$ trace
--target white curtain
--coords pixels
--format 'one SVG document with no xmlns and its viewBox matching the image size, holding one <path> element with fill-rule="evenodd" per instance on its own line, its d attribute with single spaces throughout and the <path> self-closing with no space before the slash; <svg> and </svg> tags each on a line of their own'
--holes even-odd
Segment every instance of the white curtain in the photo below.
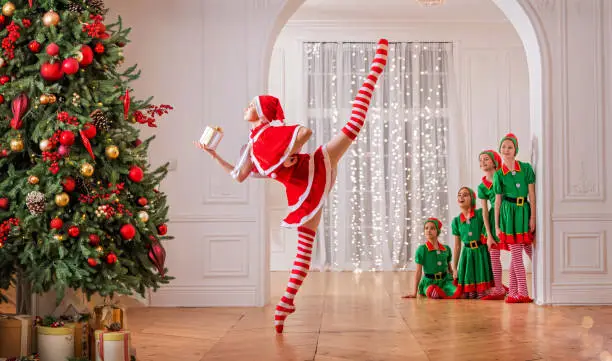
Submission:
<svg viewBox="0 0 612 361">
<path fill-rule="evenodd" d="M 313 260 L 313 268 L 324 270 L 351 270 L 360 271 L 405 269 L 410 267 L 415 248 L 423 242 L 423 221 L 428 217 L 438 217 L 448 229 L 447 164 L 449 111 L 447 98 L 449 79 L 452 67 L 452 43 L 390 43 L 388 63 L 371 105 L 366 125 L 339 165 L 337 181 L 325 206 Z M 305 118 L 315 135 L 310 147 L 325 143 L 342 128 L 350 114 L 350 103 L 365 77 L 374 54 L 375 43 L 307 42 L 304 46 L 304 70 L 307 101 Z"/>
</svg>

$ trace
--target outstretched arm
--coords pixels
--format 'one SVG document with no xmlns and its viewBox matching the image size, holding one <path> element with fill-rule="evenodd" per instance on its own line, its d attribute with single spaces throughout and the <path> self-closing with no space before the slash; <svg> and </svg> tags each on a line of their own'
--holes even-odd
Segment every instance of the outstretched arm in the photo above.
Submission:
<svg viewBox="0 0 612 361">
<path fill-rule="evenodd" d="M 242 161 L 238 170 L 236 167 L 222 158 L 216 151 L 207 147 L 196 141 L 193 143 L 199 148 L 207 152 L 214 159 L 220 164 L 222 168 L 241 184 L 249 175 L 252 169 L 253 165 L 249 157 Z"/>
</svg>

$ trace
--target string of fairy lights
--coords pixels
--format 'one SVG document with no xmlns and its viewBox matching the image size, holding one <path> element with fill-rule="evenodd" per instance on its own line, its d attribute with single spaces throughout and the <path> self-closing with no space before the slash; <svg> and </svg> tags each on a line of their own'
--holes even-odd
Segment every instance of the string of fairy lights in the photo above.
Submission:
<svg viewBox="0 0 612 361">
<path fill-rule="evenodd" d="M 343 260 L 356 272 L 409 268 L 416 247 L 423 243 L 422 228 L 424 219 L 433 216 L 441 219 L 447 231 L 450 227 L 447 221 L 448 208 L 447 165 L 448 116 L 446 94 L 446 73 L 448 57 L 452 45 L 445 43 L 391 43 L 389 49 L 388 64 L 372 101 L 365 126 L 339 166 L 338 179 L 325 206 L 322 229 L 319 233 L 319 247 L 325 247 L 325 252 L 316 255 L 313 263 L 324 263 L 331 269 L 347 269 L 348 265 L 339 263 Z M 375 52 L 375 43 L 304 43 L 308 101 L 308 124 L 314 131 L 317 145 L 327 141 L 340 130 L 350 116 L 350 103 L 366 77 Z"/>
</svg>

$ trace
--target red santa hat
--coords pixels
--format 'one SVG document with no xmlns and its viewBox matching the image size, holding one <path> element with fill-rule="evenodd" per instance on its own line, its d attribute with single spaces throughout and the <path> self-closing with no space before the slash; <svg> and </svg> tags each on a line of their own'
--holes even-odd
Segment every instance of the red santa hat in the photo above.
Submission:
<svg viewBox="0 0 612 361">
<path fill-rule="evenodd" d="M 255 101 L 257 113 L 260 118 L 264 118 L 269 121 L 277 120 L 282 121 L 285 119 L 284 112 L 280 103 L 279 99 L 273 96 L 269 95 L 261 95 L 256 97 L 255 96 Z"/>
</svg>

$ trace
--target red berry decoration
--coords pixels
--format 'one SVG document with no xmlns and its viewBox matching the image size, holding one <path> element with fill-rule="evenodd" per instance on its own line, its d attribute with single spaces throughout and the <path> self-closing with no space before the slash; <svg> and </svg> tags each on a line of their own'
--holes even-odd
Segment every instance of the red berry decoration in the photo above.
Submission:
<svg viewBox="0 0 612 361">
<path fill-rule="evenodd" d="M 40 52 L 41 48 L 41 44 L 38 42 L 34 40 L 28 44 L 28 49 L 34 53 L 36 53 Z"/>
<path fill-rule="evenodd" d="M 144 197 L 140 197 L 138 200 L 138 204 L 143 207 L 148 204 L 148 200 Z"/>
<path fill-rule="evenodd" d="M 56 81 L 62 78 L 64 74 L 62 68 L 61 63 L 57 62 L 53 63 L 45 62 L 41 67 L 40 73 L 43 78 L 48 81 Z"/>
<path fill-rule="evenodd" d="M 60 48 L 59 47 L 56 43 L 52 43 L 46 46 L 46 53 L 51 56 L 57 56 L 59 53 Z"/>
<path fill-rule="evenodd" d="M 131 240 L 136 234 L 136 230 L 134 226 L 130 224 L 126 224 L 121 227 L 120 232 L 121 235 L 124 240 Z"/>
<path fill-rule="evenodd" d="M 97 266 L 98 263 L 96 259 L 92 257 L 90 257 L 89 256 L 88 261 L 89 266 L 93 267 Z"/>
<path fill-rule="evenodd" d="M 165 235 L 167 232 L 167 226 L 166 224 L 162 224 L 158 226 L 157 225 L 158 234 L 161 235 Z"/>
<path fill-rule="evenodd" d="M 97 133 L 97 130 L 94 124 L 90 123 L 86 123 L 83 128 L 83 132 L 86 137 L 86 138 L 91 139 L 95 137 Z"/>
<path fill-rule="evenodd" d="M 8 198 L 0 198 L 0 209 L 1 209 L 5 210 L 9 208 L 9 202 Z"/>
<path fill-rule="evenodd" d="M 90 65 L 93 61 L 94 54 L 93 53 L 92 49 L 87 45 L 83 45 L 81 48 L 81 53 L 83 54 L 83 58 L 80 62 L 80 66 L 85 66 Z"/>
<path fill-rule="evenodd" d="M 117 261 L 117 257 L 114 253 L 110 253 L 107 255 L 106 262 L 109 264 L 115 264 Z"/>
<path fill-rule="evenodd" d="M 90 234 L 89 237 L 89 244 L 92 246 L 98 246 L 100 243 L 100 238 L 98 235 L 94 234 Z"/>
<path fill-rule="evenodd" d="M 65 130 L 61 132 L 60 137 L 60 143 L 65 146 L 69 146 L 73 145 L 75 140 L 75 136 L 73 132 L 66 130 Z"/>
<path fill-rule="evenodd" d="M 9 82 L 10 81 L 10 77 L 6 75 L 4 75 L 0 77 L 0 84 L 3 85 Z"/>
<path fill-rule="evenodd" d="M 59 218 L 53 218 L 50 223 L 50 227 L 57 230 L 62 228 L 63 226 L 63 221 Z"/>
<path fill-rule="evenodd" d="M 70 226 L 68 230 L 68 234 L 72 237 L 78 237 L 80 233 L 80 231 L 78 227 L 76 226 Z"/>
<path fill-rule="evenodd" d="M 144 176 L 144 174 L 141 168 L 137 166 L 132 166 L 129 171 L 128 176 L 129 179 L 136 183 L 141 182 Z"/>
<path fill-rule="evenodd" d="M 104 45 L 100 43 L 99 43 L 94 47 L 94 51 L 99 54 L 100 54 L 104 53 L 105 49 Z"/>
<path fill-rule="evenodd" d="M 66 58 L 62 63 L 62 68 L 65 74 L 71 75 L 77 73 L 79 69 L 79 65 L 77 60 L 73 58 Z"/>
<path fill-rule="evenodd" d="M 76 184 L 75 180 L 73 178 L 69 177 L 67 177 L 62 183 L 63 189 L 68 192 L 70 192 L 74 191 Z"/>
</svg>

